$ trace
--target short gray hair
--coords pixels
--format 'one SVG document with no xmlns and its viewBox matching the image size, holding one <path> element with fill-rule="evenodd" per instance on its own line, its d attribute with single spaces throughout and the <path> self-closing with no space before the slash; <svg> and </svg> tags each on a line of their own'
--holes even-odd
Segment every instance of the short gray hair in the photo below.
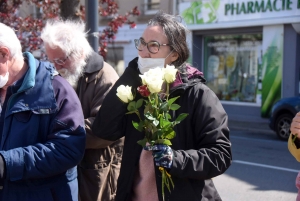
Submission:
<svg viewBox="0 0 300 201">
<path fill-rule="evenodd" d="M 14 30 L 8 26 L 2 23 L 0 23 L 0 47 L 2 47 L 4 46 L 8 48 L 10 52 L 12 58 L 19 59 L 23 59 L 22 50 L 21 44 Z"/>
</svg>

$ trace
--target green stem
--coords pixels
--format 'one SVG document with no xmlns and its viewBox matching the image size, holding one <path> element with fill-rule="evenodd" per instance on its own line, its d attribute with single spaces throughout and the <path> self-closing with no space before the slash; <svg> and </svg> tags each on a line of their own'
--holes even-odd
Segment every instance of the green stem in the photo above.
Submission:
<svg viewBox="0 0 300 201">
<path fill-rule="evenodd" d="M 167 85 L 166 94 L 166 101 L 168 101 L 169 93 L 169 83 L 165 84 Z"/>
<path fill-rule="evenodd" d="M 137 115 L 140 121 L 142 121 L 140 114 L 138 110 L 135 111 L 135 112 Z"/>
<path fill-rule="evenodd" d="M 159 116 L 158 115 L 158 109 L 157 111 L 158 105 L 158 94 L 157 93 L 153 94 L 155 95 L 155 107 L 156 105 L 155 110 L 155 117 Z"/>
<path fill-rule="evenodd" d="M 295 142 L 296 139 L 298 134 L 296 134 L 292 137 L 292 141 Z"/>
</svg>

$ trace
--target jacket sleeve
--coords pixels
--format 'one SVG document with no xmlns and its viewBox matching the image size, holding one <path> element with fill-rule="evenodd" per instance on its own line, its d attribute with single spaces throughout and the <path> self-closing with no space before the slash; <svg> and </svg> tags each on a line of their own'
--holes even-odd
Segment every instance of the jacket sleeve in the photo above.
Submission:
<svg viewBox="0 0 300 201">
<path fill-rule="evenodd" d="M 95 84 L 94 92 L 92 100 L 90 104 L 90 117 L 89 117 L 85 119 L 86 137 L 86 149 L 95 149 L 104 148 L 110 145 L 114 141 L 109 141 L 102 139 L 101 139 L 94 135 L 91 129 L 93 123 L 98 111 L 100 109 L 104 99 L 112 87 L 118 79 L 119 77 L 115 70 L 107 63 L 105 61 L 103 67 L 98 74 L 98 76 L 94 84 Z"/>
<path fill-rule="evenodd" d="M 171 175 L 182 178 L 207 179 L 220 175 L 228 169 L 231 163 L 232 158 L 231 151 L 231 143 L 229 139 L 228 117 L 216 95 L 208 87 L 201 83 L 199 83 L 189 90 L 187 99 L 190 100 L 188 104 L 189 110 L 188 120 L 191 127 L 187 135 L 192 135 L 192 139 L 194 140 L 194 149 L 180 150 L 174 150 L 173 164 L 170 171 Z"/>
<path fill-rule="evenodd" d="M 295 135 L 290 135 L 288 141 L 288 148 L 290 152 L 299 163 L 300 161 L 300 149 L 298 149 L 292 139 L 292 137 Z"/>
<path fill-rule="evenodd" d="M 117 97 L 116 92 L 117 88 L 121 85 L 125 85 L 132 86 L 132 89 L 136 89 L 141 84 L 141 80 L 137 68 L 137 58 L 130 62 L 128 67 L 127 67 L 122 75 L 115 84 L 109 92 L 105 98 L 101 107 L 94 121 L 92 128 L 93 133 L 97 136 L 103 139 L 107 140 L 114 141 L 124 136 L 124 132 L 123 132 L 127 109 L 127 104 L 125 104 Z"/>
<path fill-rule="evenodd" d="M 42 133 L 38 134 L 40 138 L 47 137 L 43 140 L 39 139 L 37 143 L 23 147 L 20 147 L 0 152 L 4 159 L 6 164 L 6 179 L 13 181 L 23 179 L 28 179 L 45 178 L 64 173 L 69 169 L 74 167 L 79 163 L 83 156 L 85 148 L 85 139 L 84 120 L 81 105 L 75 92 L 69 84 L 64 79 L 59 76 L 55 76 L 53 80 L 54 96 L 57 103 L 57 111 L 52 114 L 44 114 L 40 117 L 50 129 L 39 128 L 48 134 Z"/>
</svg>

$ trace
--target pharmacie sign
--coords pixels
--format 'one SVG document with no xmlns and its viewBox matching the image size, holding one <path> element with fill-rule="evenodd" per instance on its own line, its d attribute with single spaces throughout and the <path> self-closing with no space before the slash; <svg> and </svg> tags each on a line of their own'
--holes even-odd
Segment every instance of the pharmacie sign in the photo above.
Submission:
<svg viewBox="0 0 300 201">
<path fill-rule="evenodd" d="M 203 1 L 184 2 L 179 4 L 179 10 L 181 15 L 184 19 L 187 24 L 194 25 L 206 25 L 211 24 L 232 23 L 243 23 L 243 25 L 247 21 L 253 24 L 253 19 L 258 24 L 269 24 L 266 22 L 277 23 L 296 23 L 300 22 L 300 0 L 201 0 Z"/>
<path fill-rule="evenodd" d="M 276 12 L 283 12 L 287 14 L 290 12 L 284 12 L 287 11 L 292 11 L 293 9 L 293 1 L 291 0 L 263 0 L 261 1 L 255 1 L 241 2 L 229 3 L 225 4 L 225 16 L 230 15 L 237 15 L 244 14 L 259 13 L 274 12 L 277 14 Z M 297 7 L 298 10 L 300 7 L 300 0 L 297 0 Z"/>
</svg>

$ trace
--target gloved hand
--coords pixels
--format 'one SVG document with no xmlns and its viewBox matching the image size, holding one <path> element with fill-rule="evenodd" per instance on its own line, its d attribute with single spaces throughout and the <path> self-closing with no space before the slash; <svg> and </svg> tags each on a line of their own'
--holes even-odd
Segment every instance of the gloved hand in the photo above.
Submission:
<svg viewBox="0 0 300 201">
<path fill-rule="evenodd" d="M 156 145 L 150 146 L 150 145 L 144 147 L 144 150 L 151 151 L 152 151 L 152 153 L 155 163 L 156 166 L 164 167 L 170 169 L 172 165 L 173 155 L 173 150 L 167 145 Z"/>
</svg>

